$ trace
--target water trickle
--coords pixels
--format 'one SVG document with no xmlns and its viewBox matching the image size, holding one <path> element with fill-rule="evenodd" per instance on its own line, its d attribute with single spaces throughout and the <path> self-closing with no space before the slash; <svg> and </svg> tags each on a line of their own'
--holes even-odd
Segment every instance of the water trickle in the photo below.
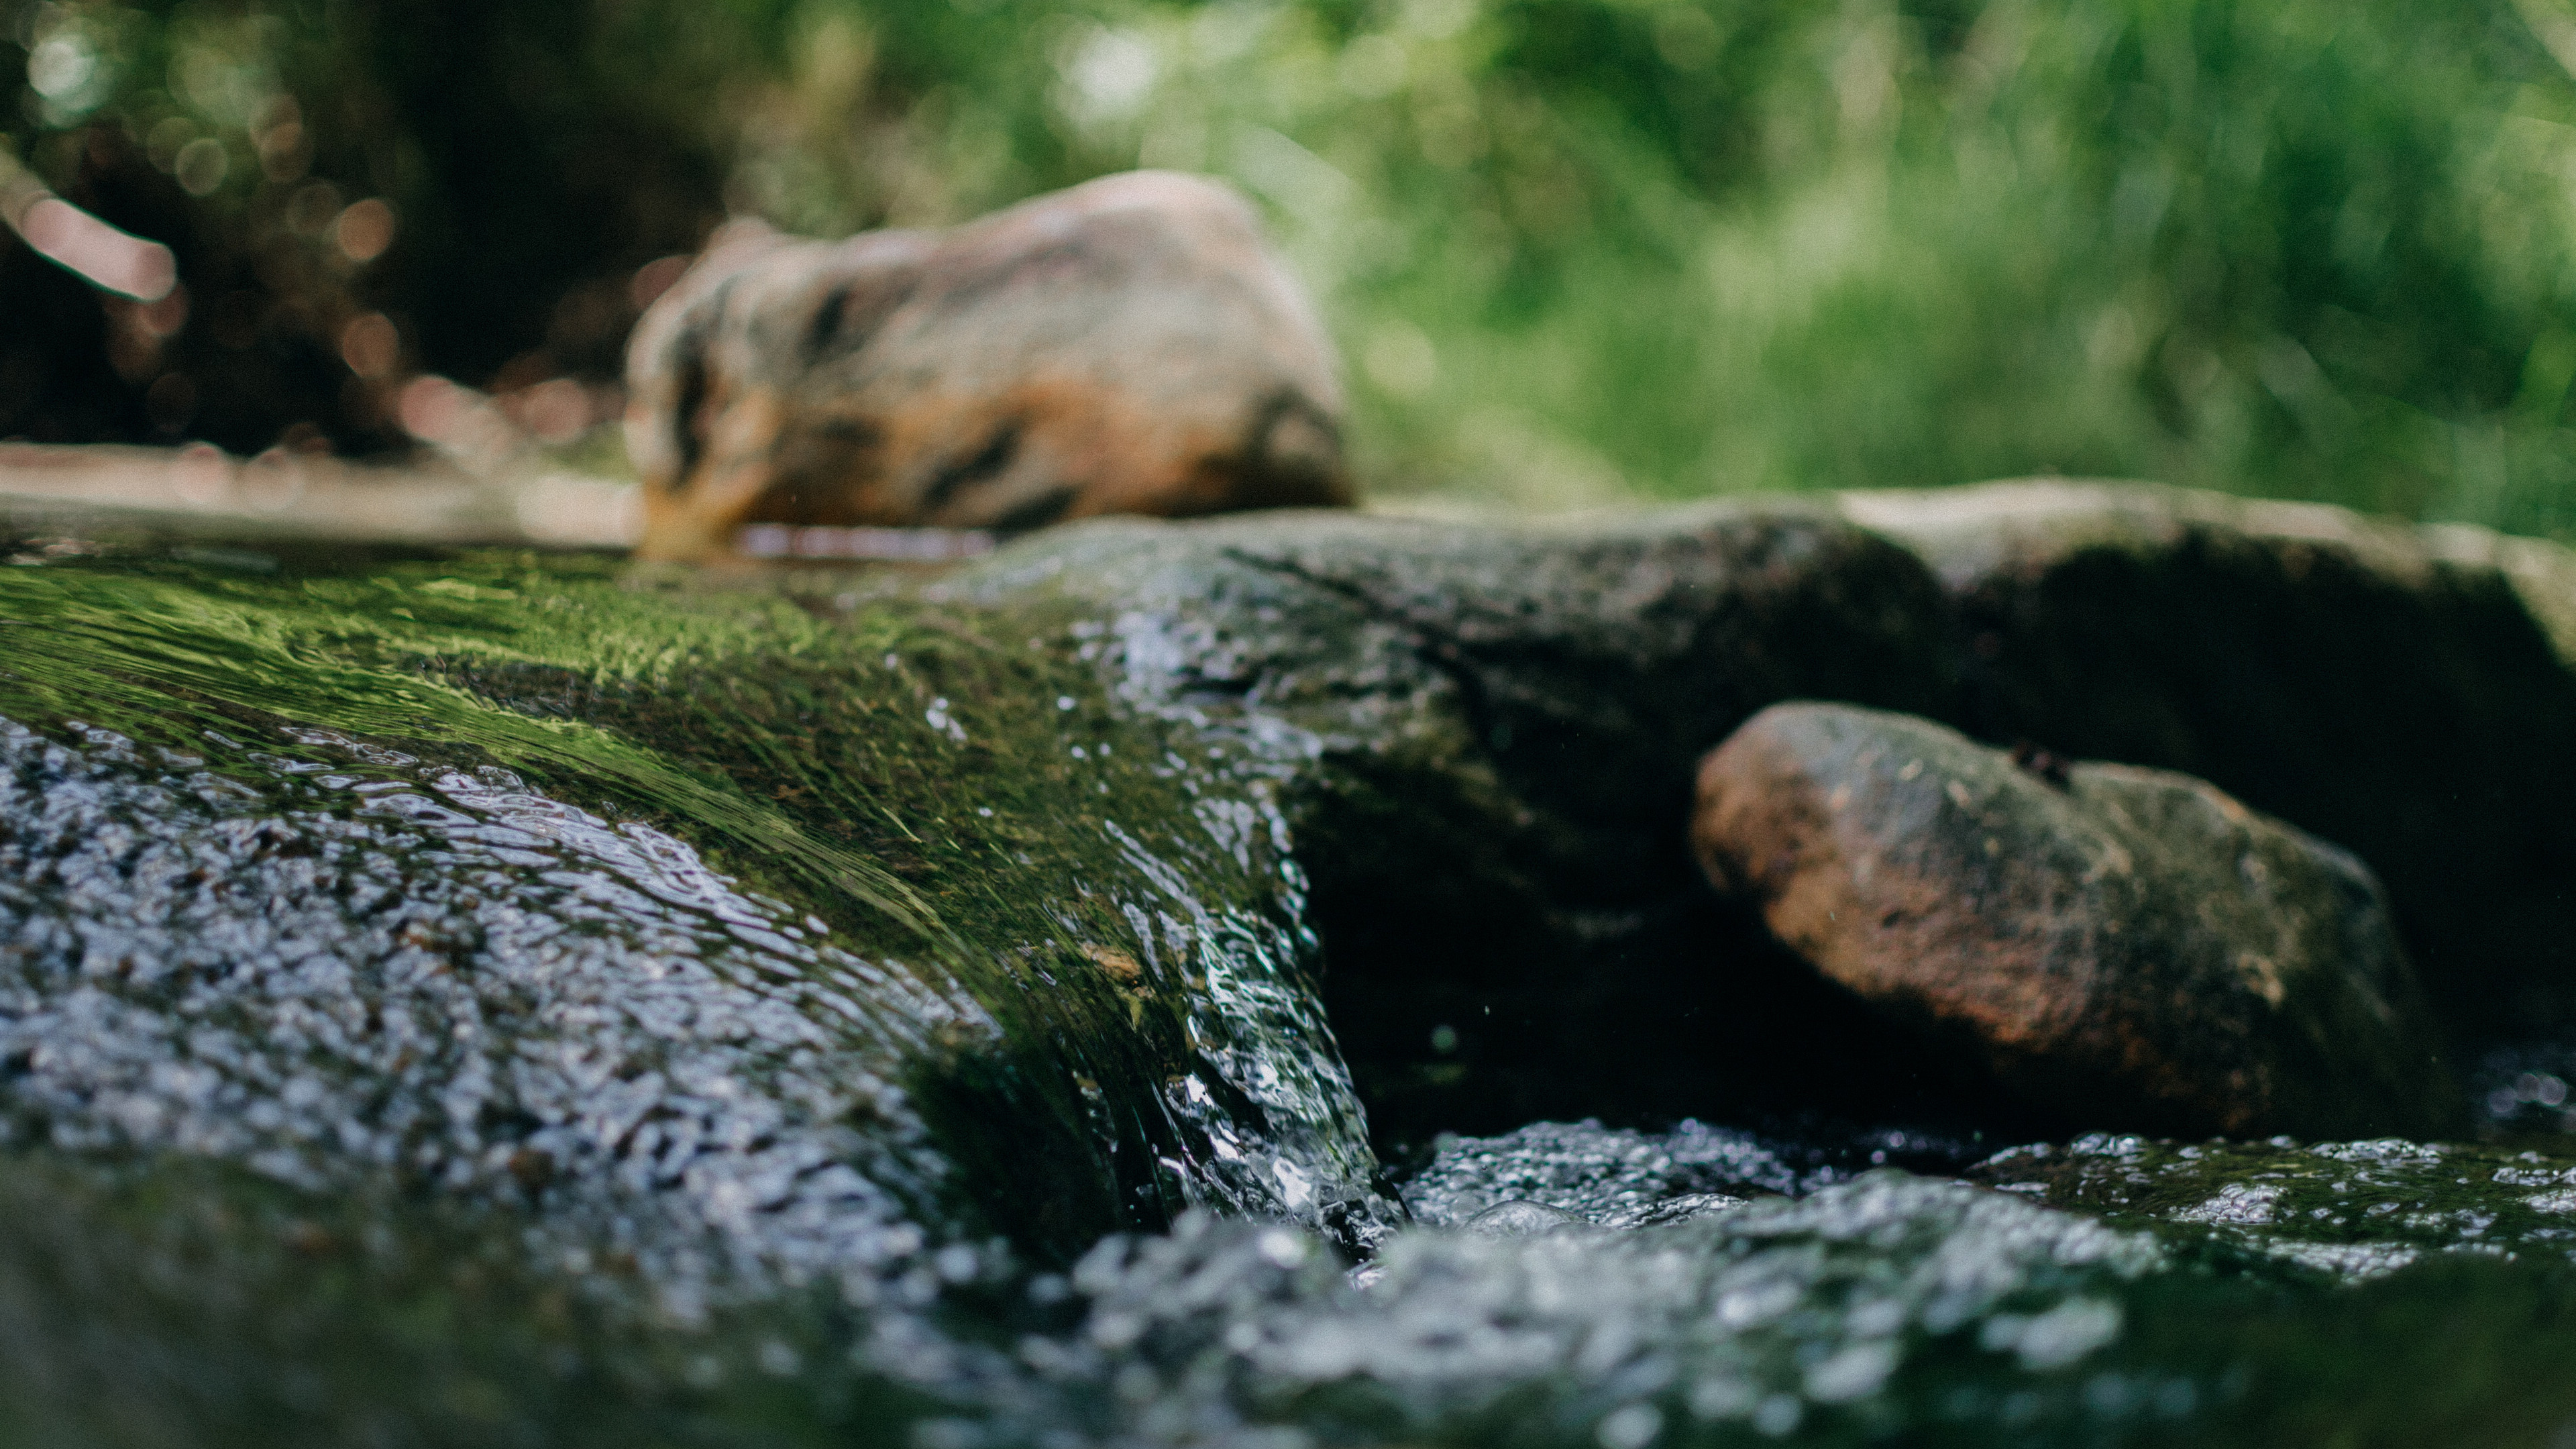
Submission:
<svg viewBox="0 0 2576 1449">
<path fill-rule="evenodd" d="M 1292 547 L 1245 561 L 1107 527 L 930 589 L 849 581 L 660 585 L 575 558 L 287 559 L 271 572 L 91 553 L 0 574 L 0 909 L 0 1373 L 0 1424 L 55 1443 L 128 1438 L 263 1443 L 348 1443 L 393 1425 L 426 1442 L 675 1442 L 739 1429 L 785 1442 L 1033 1445 L 1501 1441 L 1586 1449 L 1687 1442 L 2281 1443 L 2320 1423 L 2425 1439 L 2498 1420 L 2444 1385 L 2524 1382 L 2528 1423 L 2576 1416 L 2576 1333 L 2576 1157 L 2545 1133 L 2493 1144 L 2178 1144 L 2108 1136 L 1990 1156 L 1973 1136 L 1630 1110 L 1610 1124 L 1508 1116 L 1490 1136 L 1437 1135 L 1382 1181 L 1354 1082 L 1320 989 L 1402 952 L 1328 954 L 1329 930 L 1407 918 L 1359 897 L 1367 834 L 1441 825 L 1466 859 L 1503 807 L 1422 792 L 1433 764 L 1473 756 L 1566 840 L 1614 843 L 1639 822 L 1544 775 L 1574 731 L 1539 654 L 1595 706 L 1700 647 L 1682 606 L 1852 542 L 1784 523 L 1738 553 L 1646 543 L 1652 566 L 1620 585 L 1457 550 L 1431 582 L 1394 577 L 1375 544 L 1328 569 Z M 1567 856 L 1582 885 L 1530 933 L 1489 894 L 1441 909 L 1546 967 L 1630 961 L 1709 922 L 1661 908 L 1652 860 Z M 1649 972 L 1542 1045 L 1615 1023 L 1589 1062 L 1723 1043 L 1738 1085 L 1790 1056 L 1758 991 L 1723 1021 Z M 1425 994 L 1388 1032 L 1419 1068 L 1492 1065 L 1491 1003 Z M 2545 1129 L 2565 1066 L 2536 1047 L 2484 1082 L 2499 1131 Z M 1546 592 L 1571 626 L 1521 654 L 1508 608 L 1429 633 L 1442 598 Z M 1572 601 L 1640 597 L 1653 629 L 1586 633 Z M 1623 1108 L 1690 1095 L 1706 1076 L 1629 1081 Z M 1715 706 L 1638 704 L 1683 735 Z M 1465 1076 L 1434 1109 L 1503 1078 Z"/>
</svg>

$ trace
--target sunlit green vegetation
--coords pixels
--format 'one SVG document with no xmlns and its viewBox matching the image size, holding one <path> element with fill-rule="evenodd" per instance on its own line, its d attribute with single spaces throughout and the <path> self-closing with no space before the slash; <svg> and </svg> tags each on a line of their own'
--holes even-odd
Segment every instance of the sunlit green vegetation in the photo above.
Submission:
<svg viewBox="0 0 2576 1449">
<path fill-rule="evenodd" d="M 417 364 L 467 379 L 608 366 L 619 278 L 733 210 L 812 232 L 946 221 L 1086 176 L 1139 164 L 1216 172 L 1260 200 L 1347 352 L 1363 466 L 1381 493 L 1429 491 L 1543 506 L 1760 488 L 1924 484 L 2041 471 L 2138 476 L 2547 532 L 2576 531 L 2576 80 L 2576 7 L 2559 0 L 1921 0 L 1765 5 L 1726 0 L 1086 0 L 744 0 L 535 6 L 248 3 L 18 5 L 18 151 L 66 187 L 70 136 L 104 121 L 146 142 L 174 114 L 229 150 L 199 207 L 282 207 L 309 173 L 394 202 L 407 228 L 391 253 L 351 282 L 395 319 Z M 254 141 L 266 94 L 297 95 L 310 160 L 279 166 Z"/>
</svg>

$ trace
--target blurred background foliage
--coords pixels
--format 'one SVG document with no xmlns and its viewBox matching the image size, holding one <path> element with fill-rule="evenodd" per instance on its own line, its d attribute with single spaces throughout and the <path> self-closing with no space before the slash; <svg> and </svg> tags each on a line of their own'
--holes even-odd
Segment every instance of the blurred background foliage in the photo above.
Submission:
<svg viewBox="0 0 2576 1449">
<path fill-rule="evenodd" d="M 2576 81 L 2576 6 L 2557 0 L 1309 0 L 415 0 L 189 0 L 178 4 L 0 0 L 7 146 L 65 197 L 178 251 L 185 296 L 151 309 L 110 301 L 0 239 L 0 435 L 376 450 L 400 445 L 394 389 L 417 371 L 485 388 L 559 439 L 614 413 L 617 350 L 637 307 L 728 213 L 815 233 L 950 221 L 1087 176 L 1141 164 L 1217 173 L 1258 199 L 1347 353 L 1361 466 L 1376 490 L 1545 507 L 1762 488 L 1930 484 L 2033 472 L 2137 476 L 2543 532 L 2576 533 Z"/>
</svg>

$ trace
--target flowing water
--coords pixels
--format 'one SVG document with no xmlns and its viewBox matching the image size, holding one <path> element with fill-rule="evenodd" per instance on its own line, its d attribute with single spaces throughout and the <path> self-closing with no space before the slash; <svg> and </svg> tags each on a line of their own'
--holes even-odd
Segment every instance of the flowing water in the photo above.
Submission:
<svg viewBox="0 0 2576 1449">
<path fill-rule="evenodd" d="M 1423 1141 L 1382 1168 L 1314 982 L 1323 958 L 1279 782 L 1302 742 L 1137 706 L 1100 663 L 1121 622 L 1040 587 L 999 603 L 852 576 L 658 582 L 597 560 L 504 553 L 312 559 L 277 552 L 26 549 L 0 582 L 0 1432 L 31 1443 L 1496 1443 L 1633 1449 L 1675 1443 L 2564 1443 L 2576 1427 L 2576 1162 L 2547 1045 L 2483 1064 L 2484 1142 L 2176 1145 L 2100 1135 L 2013 1147 L 1954 1130 L 1783 1119 L 1568 1121 Z"/>
</svg>

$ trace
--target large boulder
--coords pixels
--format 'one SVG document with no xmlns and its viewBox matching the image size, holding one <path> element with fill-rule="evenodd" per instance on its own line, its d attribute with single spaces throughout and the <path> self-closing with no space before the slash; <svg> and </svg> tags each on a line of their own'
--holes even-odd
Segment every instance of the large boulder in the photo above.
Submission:
<svg viewBox="0 0 2576 1449">
<path fill-rule="evenodd" d="M 1617 1238 L 1409 1239 L 1380 1148 L 1541 1117 L 1914 1116 L 1939 1060 L 1799 963 L 1701 880 L 1685 836 L 1696 761 L 1767 704 L 1826 697 L 1968 723 L 1981 658 L 1943 573 L 1838 500 L 1766 500 L 1550 527 L 1464 527 L 1336 515 L 1078 524 L 935 579 L 831 571 L 681 576 L 509 551 L 392 555 L 199 539 L 120 550 L 100 536 L 0 549 L 0 993 L 0 1433 L 40 1442 L 833 1442 L 919 1430 L 921 1442 L 1203 1442 L 1278 1426 L 1381 1437 L 1640 1443 L 1707 1418 L 1857 1437 L 2029 1410 L 2077 1439 L 2132 1433 L 2147 1402 L 2187 1436 L 2226 1416 L 2241 1359 L 2299 1344 L 2278 1401 L 2381 1427 L 2431 1422 L 2354 1387 L 2454 1382 L 2464 1361 L 2574 1383 L 2555 1283 L 2524 1262 L 2411 1299 L 2322 1298 L 2272 1279 L 2094 1276 L 2047 1246 L 2096 1236 L 2073 1218 L 1952 1186 L 1896 1179 Z M 2426 615 L 2426 635 L 2474 663 L 2541 635 L 2530 606 Z M 2444 782 L 2353 753 L 2349 789 L 2402 804 Z M 1379 1298 L 1347 1287 L 1315 1234 L 1362 1252 L 1396 1232 Z M 1733 1194 L 1694 1139 L 1652 1172 L 1696 1199 Z M 1894 1130 L 1861 1134 L 1855 1162 L 1956 1163 Z M 2568 828 L 2537 795 L 2496 817 L 2544 843 Z M 2480 599 L 2521 600 L 2506 569 L 2461 563 Z M 2513 875 L 2463 889 L 2546 920 Z M 1505 1170 L 1451 1198 L 1543 1195 Z M 2010 1117 L 1970 1113 L 1957 1143 L 1996 1145 Z M 2297 721 L 2342 703 L 2291 688 L 2271 701 Z M 2547 982 L 2546 961 L 2495 960 L 2499 982 Z M 2276 571 L 2262 596 L 2296 614 L 2300 577 Z M 2375 556 L 2334 544 L 2339 567 L 2377 579 Z M 2103 507 L 2170 511 L 2171 495 L 2138 492 Z M 2297 613 L 2326 648 L 2338 621 Z"/>
<path fill-rule="evenodd" d="M 2068 1122 L 2181 1132 L 2344 1137 L 2456 1127 L 2459 1094 L 2438 1063 L 2438 1041 L 2375 879 L 2350 853 L 2245 807 L 2203 782 L 2168 772 L 2007 754 L 1921 718 L 1808 702 L 1765 709 L 1708 757 L 1700 775 L 1692 841 L 1718 887 L 1758 902 L 1771 929 L 1821 972 L 1896 1019 L 1971 1053 L 1997 1075 Z"/>
<path fill-rule="evenodd" d="M 822 573 L 653 583 L 597 561 L 486 554 L 408 559 L 284 552 L 36 553 L 0 578 L 12 649 L 0 685 L 5 1008 L 6 1111 L 22 1137 L 93 1151 L 205 1151 L 323 1191 L 384 1176 L 538 1210 L 575 1239 L 620 1222 L 640 1260 L 686 1279 L 888 1261 L 962 1235 L 1002 1233 L 1043 1258 L 1198 1204 L 1298 1219 L 1364 1243 L 1395 1220 L 1329 1010 L 1394 1099 L 1430 1067 L 1423 1117 L 1484 1095 L 1500 1112 L 1580 1099 L 1608 1025 L 1663 1000 L 1651 958 L 1620 980 L 1614 963 L 1689 917 L 1699 893 L 1671 840 L 1696 743 L 1778 695 L 1855 691 L 1921 708 L 1939 649 L 1928 583 L 1895 548 L 1827 517 L 1726 515 L 1557 538 L 1308 515 L 1190 528 L 1138 523 L 1080 528 L 935 583 Z M 1607 1083 L 1611 1100 L 1715 1099 L 1807 1049 L 1780 1045 L 1712 1075 L 1679 1049 Z M 1569 961 L 1600 961 L 1602 986 L 1571 1005 L 1547 988 Z M 1720 1029 L 1788 1041 L 1753 1007 Z"/>
<path fill-rule="evenodd" d="M 1322 950 L 1317 988 L 1380 1141 L 1419 1142 L 1440 1130 L 1498 1131 L 1548 1116 L 1889 1110 L 1946 1081 L 1923 1055 L 1779 952 L 1753 917 L 1712 899 L 1683 846 L 1696 759 L 1753 712 L 1780 699 L 1827 696 L 1938 714 L 1952 705 L 1943 603 L 1932 580 L 1908 554 L 1814 505 L 1734 504 L 1551 526 L 1483 527 L 1326 514 L 1172 525 L 1101 521 L 932 586 L 932 597 L 1012 608 L 1043 590 L 1103 626 L 1089 646 L 1126 706 L 1190 730 L 1276 793 Z"/>
<path fill-rule="evenodd" d="M 1984 728 L 1998 680 L 2043 703 L 2053 680 L 1959 625 L 1965 590 L 1998 571 L 1897 516 L 2012 519 L 2017 492 L 1946 503 L 1834 499 L 1735 502 L 1567 525 L 1482 527 L 1335 514 L 1083 523 L 935 578 L 819 572 L 685 580 L 527 556 L 32 552 L 0 578 L 11 646 L 0 687 L 28 835 L 9 899 L 29 1059 L 10 1096 L 67 1141 L 214 1145 L 317 1181 L 386 1160 L 475 1191 L 575 1201 L 592 1185 L 791 1204 L 830 1162 L 892 1187 L 836 1207 L 729 1217 L 758 1258 L 781 1224 L 940 1219 L 1070 1251 L 1111 1225 L 1149 1225 L 1192 1203 L 1302 1217 L 1363 1239 L 1393 1214 L 1373 1180 L 1379 1146 L 1554 1117 L 2003 1111 L 1928 1050 L 1784 953 L 1756 915 L 1712 896 L 1685 844 L 1696 763 L 1754 713 L 1784 699 L 1835 699 Z M 2473 880 L 2423 862 L 2520 840 L 2544 861 L 2576 832 L 2552 804 L 2565 761 L 2527 758 L 2531 791 L 2500 796 L 2478 758 L 2391 754 L 2342 712 L 2435 681 L 2488 739 L 2561 730 L 2567 675 L 2535 614 L 2533 570 L 2263 534 L 2190 514 L 2190 494 L 2092 494 L 2131 572 L 2206 554 L 2307 558 L 2243 584 L 2267 648 L 2347 659 L 2345 672 L 2268 685 L 2242 719 L 2204 704 L 2183 661 L 2130 692 L 2230 749 L 2304 729 L 2342 764 L 2341 791 L 2282 806 L 2214 773 L 2238 797 L 2356 850 L 2381 876 L 2417 961 L 2463 964 L 2493 917 L 2543 926 L 2576 913 L 2519 866 Z M 656 984 L 740 1027 L 722 1053 L 638 1027 L 620 959 L 668 959 L 683 939 L 706 974 Z M 2477 992 L 2552 1001 L 2572 987 L 2543 952 L 2482 956 L 2447 994 L 2426 974 L 2437 1017 L 2476 1026 Z M 2361 659 L 2305 590 L 2314 578 L 2384 604 L 2430 652 Z M 271 1029 L 276 1012 L 400 1028 L 467 1010 L 480 1045 Z M 204 1035 L 182 1008 L 230 1023 L 221 1112 L 202 1072 L 162 1070 Z M 594 1078 L 625 1084 L 652 1130 L 573 1109 Z M 2370 809 L 2447 831 L 2430 844 L 2337 833 Z M 2258 678 L 2243 630 L 2204 620 L 2201 649 Z M 566 908 L 635 891 L 682 912 Z M 2444 794 L 2474 776 L 2492 808 L 2470 818 Z"/>
</svg>

